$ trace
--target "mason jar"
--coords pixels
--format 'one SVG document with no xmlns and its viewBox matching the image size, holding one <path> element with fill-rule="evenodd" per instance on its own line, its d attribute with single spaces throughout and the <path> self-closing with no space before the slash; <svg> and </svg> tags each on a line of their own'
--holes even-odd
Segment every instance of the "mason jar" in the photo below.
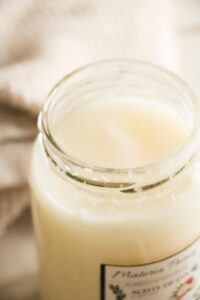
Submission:
<svg viewBox="0 0 200 300">
<path fill-rule="evenodd" d="M 111 60 L 96 63 L 82 68 L 68 75 L 57 84 L 50 93 L 42 111 L 39 116 L 39 133 L 33 149 L 30 178 L 33 217 L 39 257 L 42 296 L 44 300 L 125 300 L 138 299 L 153 300 L 184 299 L 200 299 L 200 183 L 199 152 L 200 143 L 199 128 L 199 106 L 189 87 L 180 78 L 161 68 L 144 62 L 124 60 Z M 177 151 L 164 159 L 153 163 L 135 167 L 131 165 L 127 168 L 114 168 L 98 166 L 81 160 L 61 147 L 56 138 L 58 126 L 72 113 L 94 101 L 114 99 L 119 97 L 156 99 L 157 103 L 161 102 L 177 111 L 191 128 L 187 142 Z"/>
</svg>

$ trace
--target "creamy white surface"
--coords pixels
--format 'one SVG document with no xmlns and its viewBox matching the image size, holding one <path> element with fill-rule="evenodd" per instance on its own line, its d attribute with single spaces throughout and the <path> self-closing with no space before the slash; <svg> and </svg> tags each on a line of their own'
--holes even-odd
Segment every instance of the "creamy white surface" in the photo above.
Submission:
<svg viewBox="0 0 200 300">
<path fill-rule="evenodd" d="M 159 161 L 173 154 L 181 148 L 187 140 L 191 130 L 189 122 L 182 117 L 173 107 L 165 105 L 161 102 L 148 99 L 128 99 L 112 99 L 108 101 L 94 101 L 68 114 L 63 119 L 59 127 L 55 129 L 55 137 L 59 145 L 68 153 L 84 162 L 99 166 L 118 168 L 126 168 L 135 167 Z"/>
</svg>

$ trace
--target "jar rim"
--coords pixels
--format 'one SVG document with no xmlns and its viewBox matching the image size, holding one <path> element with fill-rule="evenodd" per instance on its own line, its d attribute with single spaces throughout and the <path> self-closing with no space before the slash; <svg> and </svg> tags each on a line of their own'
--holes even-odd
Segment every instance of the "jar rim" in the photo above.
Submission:
<svg viewBox="0 0 200 300">
<path fill-rule="evenodd" d="M 199 124 L 200 108 L 197 100 L 188 84 L 182 79 L 174 73 L 154 64 L 147 62 L 138 60 L 130 59 L 113 58 L 113 59 L 104 60 L 85 65 L 71 72 L 61 79 L 52 89 L 48 95 L 43 109 L 39 116 L 38 121 L 39 130 L 51 146 L 56 155 L 58 155 L 65 164 L 87 170 L 92 170 L 96 173 L 126 175 L 132 173 L 141 175 L 147 172 L 153 173 L 158 172 L 167 165 L 177 165 L 177 161 L 185 161 L 184 157 L 188 157 L 187 152 L 191 153 L 190 158 L 200 144 L 200 129 Z M 53 100 L 54 102 L 55 95 L 66 81 L 80 73 L 102 64 L 110 64 L 112 63 L 118 64 L 120 63 L 139 65 L 150 69 L 148 70 L 156 71 L 166 76 L 175 82 L 186 94 L 189 98 L 195 114 L 193 125 L 190 135 L 186 143 L 175 153 L 168 156 L 162 160 L 136 167 L 124 168 L 114 168 L 97 166 L 80 160 L 68 153 L 59 146 L 55 140 L 49 126 L 48 116 L 51 106 Z M 180 163 L 181 168 L 183 167 Z"/>
</svg>

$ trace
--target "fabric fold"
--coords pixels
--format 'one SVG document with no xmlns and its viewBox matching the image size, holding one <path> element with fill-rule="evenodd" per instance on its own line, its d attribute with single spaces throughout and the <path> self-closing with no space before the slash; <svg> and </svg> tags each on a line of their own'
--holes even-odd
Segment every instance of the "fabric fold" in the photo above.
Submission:
<svg viewBox="0 0 200 300">
<path fill-rule="evenodd" d="M 0 113 L 0 235 L 5 230 L 7 226 L 15 220 L 28 205 L 29 199 L 27 184 L 29 161 L 33 142 L 37 132 L 36 125 L 36 118 L 23 110 L 11 108 L 1 104 Z"/>
</svg>

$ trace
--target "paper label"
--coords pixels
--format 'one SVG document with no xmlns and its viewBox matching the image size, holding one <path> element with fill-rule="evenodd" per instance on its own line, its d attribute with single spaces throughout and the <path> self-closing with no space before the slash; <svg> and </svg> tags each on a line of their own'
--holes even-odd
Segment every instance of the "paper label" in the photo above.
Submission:
<svg viewBox="0 0 200 300">
<path fill-rule="evenodd" d="M 101 265 L 101 300 L 130 300 L 134 299 L 155 300 L 200 300 L 200 239 L 193 244 L 181 252 L 175 255 L 160 261 L 143 265 L 129 266 Z"/>
</svg>

